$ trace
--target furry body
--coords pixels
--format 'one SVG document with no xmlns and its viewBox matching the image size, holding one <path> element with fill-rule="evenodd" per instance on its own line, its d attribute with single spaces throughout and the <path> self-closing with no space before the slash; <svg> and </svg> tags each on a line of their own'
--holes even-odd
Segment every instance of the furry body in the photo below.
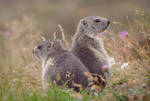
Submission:
<svg viewBox="0 0 150 101">
<path fill-rule="evenodd" d="M 87 68 L 81 63 L 79 59 L 70 52 L 64 49 L 61 45 L 62 45 L 61 41 L 55 40 L 49 40 L 44 42 L 43 42 L 35 47 L 34 50 L 34 54 L 38 56 L 39 56 L 42 61 L 42 79 L 44 83 L 44 87 L 48 82 L 54 82 L 58 85 L 66 85 L 66 87 L 70 88 L 74 88 L 75 91 L 79 91 L 80 87 L 84 88 L 88 87 L 88 80 L 84 73 L 89 72 Z M 38 51 L 37 47 L 38 47 L 41 46 L 44 48 L 39 51 Z M 40 53 L 46 54 L 42 56 Z M 48 46 L 48 44 L 51 44 L 50 47 Z M 49 47 L 49 49 L 47 51 L 46 47 L 47 48 Z M 60 47 L 57 47 L 58 46 Z M 42 52 L 43 51 L 45 52 Z"/>
<path fill-rule="evenodd" d="M 103 18 L 95 16 L 89 16 L 91 17 L 86 17 L 80 20 L 79 25 L 78 23 L 77 31 L 74 38 L 72 47 L 71 52 L 79 58 L 80 60 L 93 75 L 99 75 L 103 77 L 104 79 L 105 80 L 99 79 L 100 84 L 101 82 L 102 84 L 102 86 L 105 87 L 106 83 L 106 74 L 108 77 L 109 73 L 109 68 L 106 68 L 104 67 L 107 66 L 109 67 L 108 62 L 108 57 L 104 48 L 103 41 L 98 35 L 106 29 L 107 29 L 108 26 L 110 22 L 105 18 Z"/>
</svg>

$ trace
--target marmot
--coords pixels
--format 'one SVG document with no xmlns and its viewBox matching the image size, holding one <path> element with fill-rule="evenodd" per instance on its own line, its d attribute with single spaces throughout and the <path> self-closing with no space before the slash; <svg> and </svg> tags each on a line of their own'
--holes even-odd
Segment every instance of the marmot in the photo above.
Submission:
<svg viewBox="0 0 150 101">
<path fill-rule="evenodd" d="M 72 88 L 76 91 L 79 91 L 81 86 L 82 86 L 83 89 L 87 87 L 88 85 L 88 79 L 84 74 L 84 73 L 89 72 L 87 68 L 83 65 L 77 57 L 70 52 L 64 49 L 64 47 L 61 41 L 53 39 L 54 40 L 50 40 L 44 41 L 37 45 L 33 50 L 34 55 L 38 57 L 42 62 L 42 78 L 44 85 L 42 86 L 47 86 L 48 82 L 54 82 L 58 85 L 63 85 L 65 84 L 67 88 Z"/>
<path fill-rule="evenodd" d="M 100 75 L 105 79 L 98 79 L 101 83 L 103 88 L 106 84 L 106 75 L 103 74 L 109 74 L 109 71 L 108 66 L 109 68 L 108 61 L 108 57 L 105 50 L 103 45 L 103 41 L 101 37 L 100 39 L 100 33 L 106 30 L 108 27 L 110 23 L 110 21 L 105 18 L 100 17 L 96 16 L 90 16 L 82 19 L 80 21 L 77 28 L 77 33 L 76 31 L 75 37 L 73 41 L 73 46 L 72 44 L 71 52 L 78 57 L 83 64 L 88 68 L 89 72 L 93 74 L 94 78 L 96 75 Z M 102 82 L 103 81 L 105 82 Z"/>
</svg>

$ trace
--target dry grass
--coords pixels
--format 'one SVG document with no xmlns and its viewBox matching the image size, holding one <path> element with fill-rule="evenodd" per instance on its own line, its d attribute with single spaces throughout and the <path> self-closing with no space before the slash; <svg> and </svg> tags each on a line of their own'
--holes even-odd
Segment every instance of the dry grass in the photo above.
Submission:
<svg viewBox="0 0 150 101">
<path fill-rule="evenodd" d="M 41 88 L 41 71 L 40 67 L 41 65 L 39 61 L 33 56 L 32 51 L 33 47 L 40 41 L 45 38 L 42 38 L 42 32 L 38 29 L 37 25 L 34 20 L 34 17 L 30 16 L 23 16 L 22 19 L 17 19 L 3 22 L 0 34 L 0 66 L 0 100 L 4 101 L 4 100 L 11 100 L 11 98 L 9 99 L 9 95 L 4 91 L 4 88 L 8 92 L 16 92 L 16 95 L 11 96 L 17 96 L 16 99 L 22 99 L 23 101 L 26 100 L 21 98 L 24 96 L 19 94 L 26 94 L 26 90 L 29 91 L 29 96 L 34 97 L 38 99 L 43 98 L 43 96 L 49 96 L 53 101 L 64 98 L 64 99 L 69 101 L 69 99 L 76 100 L 74 97 L 85 100 L 92 100 L 99 101 L 97 100 L 108 101 L 139 101 L 137 100 L 144 101 L 149 101 L 150 97 L 150 45 L 148 41 L 150 31 L 148 26 L 150 26 L 150 22 L 148 22 L 147 27 L 145 24 L 141 29 L 141 24 L 147 23 L 146 21 L 141 23 L 141 20 L 133 22 L 137 27 L 130 27 L 126 30 L 127 36 L 120 37 L 119 33 L 120 29 L 118 32 L 111 32 L 113 31 L 106 32 L 106 36 L 104 36 L 104 40 L 106 49 L 109 55 L 115 59 L 116 63 L 112 65 L 111 70 L 111 77 L 109 81 L 108 80 L 108 85 L 104 91 L 96 97 L 91 95 L 86 95 L 84 91 L 80 94 L 70 93 L 73 98 L 69 96 L 69 91 L 64 88 L 64 91 L 52 87 L 50 91 L 45 94 Z M 65 38 L 65 34 L 61 25 L 57 25 L 60 29 L 62 37 L 62 40 L 67 48 L 69 48 L 69 42 Z M 142 35 L 142 44 L 139 40 L 137 35 L 142 33 L 147 33 Z M 129 62 L 129 65 L 122 69 L 121 66 L 124 62 Z M 56 33 L 54 33 L 53 36 L 56 40 Z M 112 26 L 118 26 L 118 23 L 116 23 Z M 55 96 L 59 92 L 60 96 Z M 29 100 L 30 98 L 26 99 Z M 132 25 L 127 25 L 130 26 Z M 138 31 L 137 30 L 138 27 Z"/>
</svg>

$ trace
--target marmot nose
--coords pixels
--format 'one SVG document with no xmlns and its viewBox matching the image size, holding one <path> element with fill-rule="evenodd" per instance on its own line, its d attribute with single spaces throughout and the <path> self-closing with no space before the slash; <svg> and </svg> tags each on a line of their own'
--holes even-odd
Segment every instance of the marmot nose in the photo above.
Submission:
<svg viewBox="0 0 150 101">
<path fill-rule="evenodd" d="M 110 24 L 110 21 L 108 19 L 107 26 L 111 25 Z"/>
</svg>

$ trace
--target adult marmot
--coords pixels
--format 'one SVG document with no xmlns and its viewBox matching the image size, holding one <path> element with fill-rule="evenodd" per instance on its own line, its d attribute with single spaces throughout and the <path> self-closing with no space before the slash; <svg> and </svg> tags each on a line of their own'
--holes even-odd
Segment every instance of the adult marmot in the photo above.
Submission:
<svg viewBox="0 0 150 101">
<path fill-rule="evenodd" d="M 73 41 L 73 46 L 72 44 L 71 52 L 79 58 L 83 64 L 87 67 L 90 72 L 91 73 L 96 76 L 97 75 L 104 77 L 100 79 L 98 79 L 102 85 L 102 87 L 105 87 L 106 83 L 105 81 L 106 77 L 107 76 L 103 74 L 109 74 L 108 63 L 108 57 L 105 50 L 103 45 L 103 41 L 99 34 L 108 28 L 108 27 L 110 23 L 108 19 L 96 16 L 90 16 L 82 19 L 80 21 L 77 28 L 77 33 L 76 31 L 75 37 Z"/>
<path fill-rule="evenodd" d="M 44 41 L 37 45 L 33 50 L 34 55 L 38 57 L 42 62 L 42 74 L 43 86 L 47 86 L 47 83 L 50 82 L 54 82 L 58 85 L 64 85 L 64 84 L 69 88 L 74 88 L 75 91 L 79 91 L 79 89 L 82 85 L 82 88 L 86 88 L 88 85 L 88 80 L 84 73 L 89 72 L 87 68 L 81 63 L 79 59 L 70 52 L 64 49 L 64 48 L 60 40 L 46 40 L 48 41 Z"/>
</svg>

